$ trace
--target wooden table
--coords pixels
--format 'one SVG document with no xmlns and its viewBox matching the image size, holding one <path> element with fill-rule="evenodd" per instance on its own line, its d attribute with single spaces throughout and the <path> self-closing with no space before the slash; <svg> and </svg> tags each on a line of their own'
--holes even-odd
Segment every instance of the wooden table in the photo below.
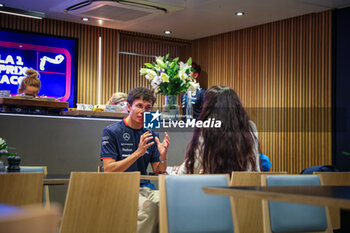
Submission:
<svg viewBox="0 0 350 233">
<path fill-rule="evenodd" d="M 60 185 L 69 184 L 70 179 L 70 175 L 68 174 L 49 174 L 44 177 L 44 185 Z M 158 180 L 158 176 L 142 175 L 141 174 L 140 179 L 150 180 L 154 180 L 156 181 Z"/>
<path fill-rule="evenodd" d="M 7 108 L 13 107 L 17 107 L 38 108 L 44 109 L 47 111 L 58 109 L 58 110 L 63 111 L 63 109 L 68 108 L 68 102 L 62 102 L 55 100 L 51 98 L 43 98 L 25 97 L 18 96 L 14 97 L 1 97 L 0 99 L 0 103 L 3 107 L 3 111 L 7 112 Z"/>
<path fill-rule="evenodd" d="M 97 117 L 101 117 L 118 118 L 123 118 L 127 116 L 129 114 L 125 113 L 115 112 L 97 111 L 79 110 L 73 110 L 69 111 L 65 111 L 61 113 L 62 115 L 71 116 L 84 116 Z"/>
<path fill-rule="evenodd" d="M 266 199 L 270 200 L 279 201 L 299 203 L 315 205 L 327 206 L 332 207 L 338 207 L 344 209 L 350 209 L 350 186 L 286 186 L 280 187 L 272 186 L 268 187 L 252 186 L 243 187 L 233 186 L 235 187 L 203 187 L 204 192 L 208 194 L 212 194 L 247 198 L 262 199 Z"/>
<path fill-rule="evenodd" d="M 65 109 L 63 108 L 68 108 L 68 102 L 63 102 L 51 100 L 43 98 L 36 98 L 12 97 L 1 97 L 0 100 L 0 104 L 5 105 L 11 105 L 30 106 L 42 107 L 53 108 L 60 108 Z"/>
<path fill-rule="evenodd" d="M 49 174 L 44 177 L 44 185 L 60 185 L 69 184 L 70 178 L 70 174 Z"/>
</svg>

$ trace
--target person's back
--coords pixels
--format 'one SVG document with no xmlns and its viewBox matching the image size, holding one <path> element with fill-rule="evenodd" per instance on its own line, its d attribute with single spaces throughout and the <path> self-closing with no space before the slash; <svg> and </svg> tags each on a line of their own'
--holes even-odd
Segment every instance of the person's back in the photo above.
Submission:
<svg viewBox="0 0 350 233">
<path fill-rule="evenodd" d="M 207 90 L 205 95 L 203 108 L 198 120 L 204 121 L 210 119 L 221 120 L 221 128 L 196 128 L 191 141 L 187 148 L 185 162 L 179 167 L 179 173 L 207 173 L 211 174 L 220 173 L 230 173 L 233 171 L 260 171 L 259 165 L 258 148 L 258 142 L 255 124 L 250 120 L 241 103 L 236 93 L 230 87 L 214 86 Z"/>
</svg>

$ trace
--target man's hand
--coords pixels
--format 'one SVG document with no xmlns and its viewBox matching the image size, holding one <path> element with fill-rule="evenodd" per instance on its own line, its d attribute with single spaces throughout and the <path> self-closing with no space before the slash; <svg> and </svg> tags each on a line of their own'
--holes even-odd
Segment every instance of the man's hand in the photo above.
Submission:
<svg viewBox="0 0 350 233">
<path fill-rule="evenodd" d="M 151 132 L 148 131 L 141 135 L 139 144 L 138 148 L 135 152 L 138 156 L 139 157 L 143 156 L 146 152 L 148 147 L 152 146 L 154 143 L 154 141 L 148 143 L 153 137 Z"/>
<path fill-rule="evenodd" d="M 158 150 L 160 154 L 160 159 L 162 160 L 166 160 L 166 157 L 168 149 L 170 143 L 170 139 L 167 133 L 165 131 L 165 137 L 162 143 L 161 144 L 158 137 L 155 138 L 155 139 L 157 143 Z"/>
</svg>

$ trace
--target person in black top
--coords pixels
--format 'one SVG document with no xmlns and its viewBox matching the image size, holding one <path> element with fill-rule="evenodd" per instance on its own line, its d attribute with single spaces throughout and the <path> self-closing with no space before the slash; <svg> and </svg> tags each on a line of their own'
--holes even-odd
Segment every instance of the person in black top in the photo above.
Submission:
<svg viewBox="0 0 350 233">
<path fill-rule="evenodd" d="M 185 118 L 185 116 L 188 111 L 193 112 L 188 114 L 192 114 L 193 118 L 198 119 L 200 113 L 202 108 L 204 96 L 205 94 L 205 90 L 199 87 L 196 91 L 196 93 L 191 93 L 190 97 L 187 91 L 182 94 L 181 97 L 182 110 L 183 120 L 186 120 L 187 116 Z M 201 67 L 197 64 L 193 62 L 192 65 L 192 71 L 190 75 L 197 80 L 198 80 L 199 77 L 201 72 Z M 189 100 L 192 103 L 189 107 Z M 192 105 L 192 111 L 188 108 L 191 107 Z"/>
</svg>

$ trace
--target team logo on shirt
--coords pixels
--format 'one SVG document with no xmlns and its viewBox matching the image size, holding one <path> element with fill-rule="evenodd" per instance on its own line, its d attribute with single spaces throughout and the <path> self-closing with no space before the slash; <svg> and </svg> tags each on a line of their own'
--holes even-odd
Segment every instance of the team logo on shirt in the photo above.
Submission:
<svg viewBox="0 0 350 233">
<path fill-rule="evenodd" d="M 127 141 L 129 141 L 130 137 L 130 134 L 128 133 L 124 133 L 123 135 L 123 139 Z"/>
<path fill-rule="evenodd" d="M 151 129 L 160 128 L 160 124 L 161 120 L 160 119 L 161 114 L 158 110 L 155 112 L 144 112 L 143 120 L 143 124 L 145 129 Z"/>
</svg>

